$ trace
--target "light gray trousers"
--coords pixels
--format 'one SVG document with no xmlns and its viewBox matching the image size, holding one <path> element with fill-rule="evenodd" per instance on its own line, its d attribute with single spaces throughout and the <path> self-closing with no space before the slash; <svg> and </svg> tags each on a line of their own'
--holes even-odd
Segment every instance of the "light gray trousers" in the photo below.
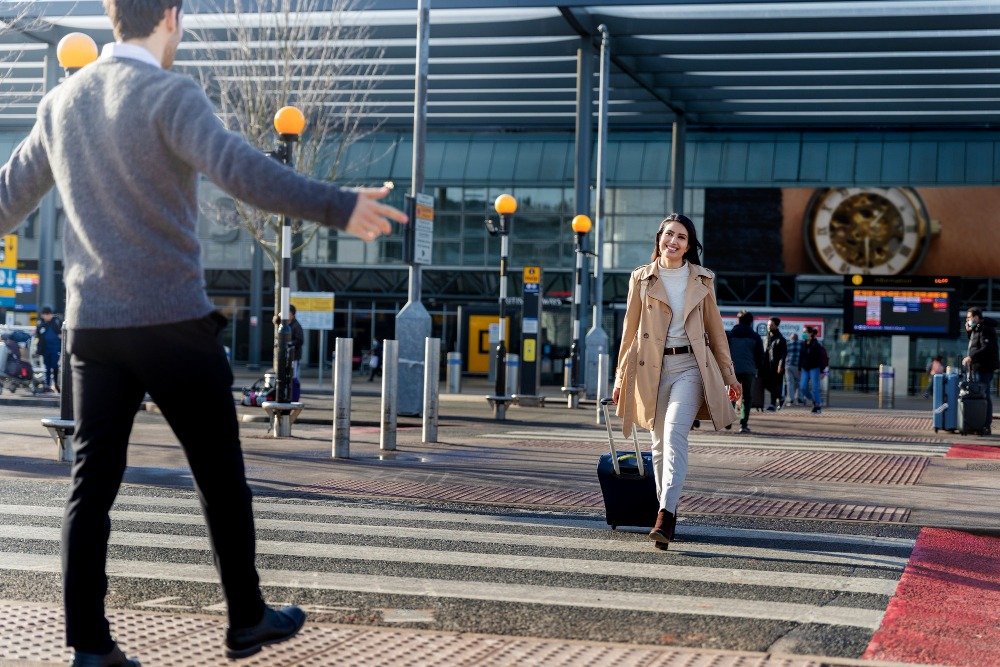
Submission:
<svg viewBox="0 0 1000 667">
<path fill-rule="evenodd" d="M 660 508 L 675 513 L 688 468 L 688 436 L 694 420 L 703 402 L 703 382 L 694 353 L 679 355 L 667 355 L 663 357 L 652 438 L 652 460 Z"/>
</svg>

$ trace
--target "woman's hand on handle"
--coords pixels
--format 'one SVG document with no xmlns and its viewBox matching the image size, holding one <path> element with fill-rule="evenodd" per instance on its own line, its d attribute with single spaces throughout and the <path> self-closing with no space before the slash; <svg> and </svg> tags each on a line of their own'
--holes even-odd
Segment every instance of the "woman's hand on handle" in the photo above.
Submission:
<svg viewBox="0 0 1000 667">
<path fill-rule="evenodd" d="M 620 395 L 620 391 L 621 391 L 620 387 L 614 387 L 612 394 L 612 399 L 613 403 L 617 405 Z"/>
<path fill-rule="evenodd" d="M 739 384 L 728 385 L 728 396 L 731 401 L 734 402 L 738 401 L 742 396 L 742 386 Z"/>
</svg>

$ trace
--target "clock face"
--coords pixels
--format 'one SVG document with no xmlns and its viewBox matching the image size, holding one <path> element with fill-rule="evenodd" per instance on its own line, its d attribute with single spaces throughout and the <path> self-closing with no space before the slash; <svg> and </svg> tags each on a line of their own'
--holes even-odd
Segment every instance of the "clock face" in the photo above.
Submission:
<svg viewBox="0 0 1000 667">
<path fill-rule="evenodd" d="M 921 200 L 915 191 L 909 188 L 837 188 L 816 190 L 807 208 L 805 219 L 806 248 L 811 260 L 822 271 L 840 274 L 895 275 L 914 270 L 925 255 L 930 238 L 928 216 Z"/>
</svg>

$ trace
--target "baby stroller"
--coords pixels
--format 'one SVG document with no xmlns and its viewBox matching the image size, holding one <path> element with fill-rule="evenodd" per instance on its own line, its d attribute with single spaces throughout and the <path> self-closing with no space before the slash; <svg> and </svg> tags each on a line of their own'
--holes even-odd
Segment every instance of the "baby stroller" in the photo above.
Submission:
<svg viewBox="0 0 1000 667">
<path fill-rule="evenodd" d="M 44 390 L 44 373 L 35 370 L 30 362 L 22 359 L 21 349 L 18 343 L 18 333 L 0 335 L 0 394 L 5 388 L 13 393 L 20 388 L 29 390 L 33 394 L 38 394 Z"/>
</svg>

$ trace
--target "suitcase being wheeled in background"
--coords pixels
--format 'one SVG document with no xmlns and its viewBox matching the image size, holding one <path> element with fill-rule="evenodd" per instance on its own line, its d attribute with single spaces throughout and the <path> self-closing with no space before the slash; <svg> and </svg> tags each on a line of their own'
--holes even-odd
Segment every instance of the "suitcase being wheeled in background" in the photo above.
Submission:
<svg viewBox="0 0 1000 667">
<path fill-rule="evenodd" d="M 600 457 L 597 471 L 606 510 L 606 522 L 614 529 L 621 526 L 651 527 L 655 524 L 658 508 L 651 453 L 640 451 L 634 427 L 632 434 L 635 453 L 619 454 L 615 446 L 615 439 L 611 424 L 609 406 L 614 404 L 610 398 L 601 401 L 608 432 L 610 451 Z M 641 468 L 636 464 L 642 462 Z"/>
<path fill-rule="evenodd" d="M 971 372 L 959 382 L 958 401 L 958 431 L 963 435 L 971 433 L 982 435 L 989 435 L 993 415 L 987 413 L 987 397 L 986 392 L 990 390 L 986 385 L 973 379 Z"/>
<path fill-rule="evenodd" d="M 932 414 L 934 431 L 944 430 L 954 432 L 958 427 L 958 409 L 959 375 L 954 373 L 937 374 L 932 377 Z"/>
</svg>

